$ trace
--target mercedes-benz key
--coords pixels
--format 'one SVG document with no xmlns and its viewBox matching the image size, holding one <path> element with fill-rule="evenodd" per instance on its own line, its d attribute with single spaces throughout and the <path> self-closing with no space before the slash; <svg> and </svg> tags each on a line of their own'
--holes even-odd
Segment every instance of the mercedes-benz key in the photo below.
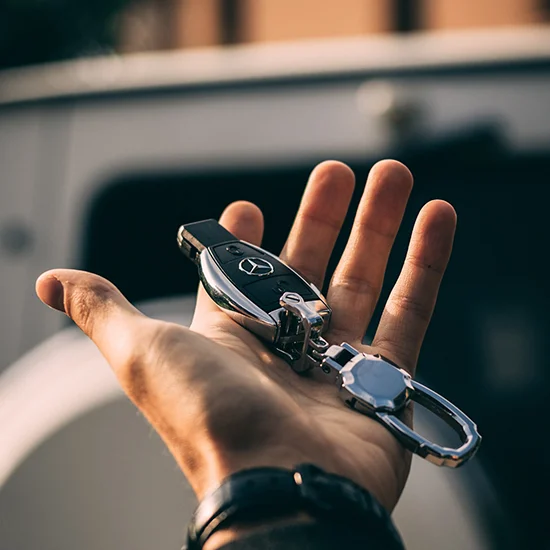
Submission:
<svg viewBox="0 0 550 550">
<path fill-rule="evenodd" d="M 272 346 L 276 352 L 284 357 L 296 372 L 303 372 L 318 364 L 321 355 L 329 346 L 321 336 L 329 324 L 331 311 L 319 290 L 275 256 L 257 246 L 239 240 L 216 221 L 211 219 L 181 226 L 178 232 L 178 243 L 182 252 L 197 264 L 201 281 L 211 298 L 236 321 Z M 302 297 L 301 301 L 292 301 L 293 293 Z M 286 293 L 288 305 L 280 302 Z M 295 311 L 300 307 L 300 315 Z"/>
</svg>

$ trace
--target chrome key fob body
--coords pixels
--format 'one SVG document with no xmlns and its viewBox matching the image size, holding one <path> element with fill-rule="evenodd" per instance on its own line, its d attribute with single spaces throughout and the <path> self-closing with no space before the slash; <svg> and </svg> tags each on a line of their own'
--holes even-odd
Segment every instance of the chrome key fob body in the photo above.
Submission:
<svg viewBox="0 0 550 550">
<path fill-rule="evenodd" d="M 182 252 L 197 264 L 201 281 L 213 301 L 237 322 L 272 346 L 276 352 L 285 357 L 296 371 L 301 372 L 308 370 L 314 365 L 307 358 L 307 352 L 302 344 L 305 338 L 311 338 L 306 329 L 288 309 L 281 306 L 281 298 L 286 294 L 298 294 L 303 300 L 308 311 L 312 312 L 313 336 L 320 336 L 329 324 L 331 311 L 320 291 L 274 255 L 261 248 L 239 240 L 213 219 L 182 225 L 178 232 L 178 243 Z"/>
</svg>

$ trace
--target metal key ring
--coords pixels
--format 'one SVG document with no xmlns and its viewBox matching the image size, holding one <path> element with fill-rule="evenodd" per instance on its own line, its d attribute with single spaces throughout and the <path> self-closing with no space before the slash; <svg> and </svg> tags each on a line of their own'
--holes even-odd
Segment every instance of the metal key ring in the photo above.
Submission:
<svg viewBox="0 0 550 550">
<path fill-rule="evenodd" d="M 478 432 L 476 424 L 458 408 L 442 396 L 411 378 L 410 383 L 413 389 L 409 393 L 410 400 L 417 402 L 441 418 L 458 433 L 463 444 L 459 448 L 454 448 L 442 446 L 428 440 L 410 428 L 398 418 L 389 412 L 377 412 L 376 416 L 395 436 L 403 444 L 414 453 L 439 466 L 444 466 L 456 468 L 470 459 L 477 451 L 481 443 L 482 438 Z"/>
</svg>

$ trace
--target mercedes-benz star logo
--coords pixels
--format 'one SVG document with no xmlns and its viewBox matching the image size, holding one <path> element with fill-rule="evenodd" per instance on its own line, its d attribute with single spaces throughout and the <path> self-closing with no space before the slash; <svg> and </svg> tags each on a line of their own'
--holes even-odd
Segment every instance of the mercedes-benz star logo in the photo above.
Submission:
<svg viewBox="0 0 550 550">
<path fill-rule="evenodd" d="M 274 269 L 273 265 L 269 262 L 261 258 L 256 257 L 252 257 L 243 259 L 239 264 L 239 269 L 249 275 L 258 276 L 265 276 L 273 273 Z"/>
</svg>

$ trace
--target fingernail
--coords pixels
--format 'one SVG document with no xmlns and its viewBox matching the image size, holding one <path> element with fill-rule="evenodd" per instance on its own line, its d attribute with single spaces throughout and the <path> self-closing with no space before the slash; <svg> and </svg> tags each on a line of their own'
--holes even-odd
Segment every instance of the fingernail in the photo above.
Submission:
<svg viewBox="0 0 550 550">
<path fill-rule="evenodd" d="M 53 308 L 63 313 L 66 313 L 64 301 L 64 288 L 61 282 L 55 277 L 51 277 L 48 287 L 49 293 L 48 305 Z"/>
</svg>

